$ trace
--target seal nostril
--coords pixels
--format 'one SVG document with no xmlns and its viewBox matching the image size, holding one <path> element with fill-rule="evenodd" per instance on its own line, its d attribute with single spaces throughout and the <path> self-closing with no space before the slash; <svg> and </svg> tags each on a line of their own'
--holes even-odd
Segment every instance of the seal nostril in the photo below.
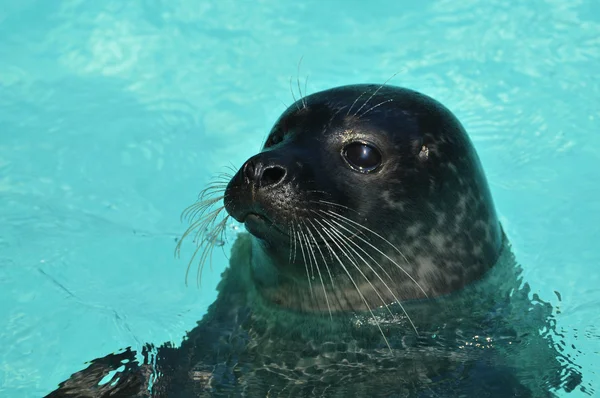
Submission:
<svg viewBox="0 0 600 398">
<path fill-rule="evenodd" d="M 260 186 L 263 187 L 275 184 L 282 180 L 286 173 L 285 169 L 279 166 L 271 166 L 273 167 L 266 168 L 263 172 L 260 181 Z"/>
<path fill-rule="evenodd" d="M 250 160 L 246 162 L 246 163 L 243 167 L 243 174 L 249 182 L 250 181 L 254 181 L 256 177 L 255 172 L 256 174 L 256 168 L 253 161 Z"/>
</svg>

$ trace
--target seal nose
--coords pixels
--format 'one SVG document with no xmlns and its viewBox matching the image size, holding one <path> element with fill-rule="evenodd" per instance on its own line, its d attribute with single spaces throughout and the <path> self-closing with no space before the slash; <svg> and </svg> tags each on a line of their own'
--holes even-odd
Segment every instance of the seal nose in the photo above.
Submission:
<svg viewBox="0 0 600 398">
<path fill-rule="evenodd" d="M 284 167 L 277 165 L 265 165 L 257 159 L 250 159 L 243 165 L 243 174 L 248 183 L 253 183 L 257 188 L 262 188 L 279 183 L 286 176 L 286 171 Z"/>
</svg>

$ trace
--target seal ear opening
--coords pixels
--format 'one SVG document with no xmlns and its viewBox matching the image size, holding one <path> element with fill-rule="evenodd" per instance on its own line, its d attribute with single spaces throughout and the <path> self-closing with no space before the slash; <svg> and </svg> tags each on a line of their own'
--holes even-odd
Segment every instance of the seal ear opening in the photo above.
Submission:
<svg viewBox="0 0 600 398">
<path fill-rule="evenodd" d="M 418 155 L 419 159 L 423 161 L 427 160 L 429 157 L 429 149 L 426 145 L 422 144 L 421 149 Z"/>
</svg>

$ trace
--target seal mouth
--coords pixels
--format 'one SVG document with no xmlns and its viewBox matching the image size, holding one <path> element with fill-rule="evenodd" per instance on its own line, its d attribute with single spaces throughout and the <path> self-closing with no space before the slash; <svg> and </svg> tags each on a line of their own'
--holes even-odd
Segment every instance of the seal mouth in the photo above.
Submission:
<svg viewBox="0 0 600 398">
<path fill-rule="evenodd" d="M 282 230 L 277 224 L 265 215 L 251 212 L 243 216 L 243 223 L 249 233 L 261 239 L 267 240 L 271 237 L 288 237 L 289 235 Z"/>
</svg>

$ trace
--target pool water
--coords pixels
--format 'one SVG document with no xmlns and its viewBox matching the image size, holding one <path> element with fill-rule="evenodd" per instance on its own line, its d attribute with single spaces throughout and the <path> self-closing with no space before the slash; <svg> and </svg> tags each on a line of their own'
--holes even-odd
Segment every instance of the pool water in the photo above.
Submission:
<svg viewBox="0 0 600 398">
<path fill-rule="evenodd" d="M 176 242 L 186 228 L 178 218 L 212 176 L 231 164 L 237 166 L 258 150 L 276 117 L 293 102 L 289 78 L 306 80 L 309 93 L 338 85 L 367 82 L 382 83 L 396 73 L 390 83 L 419 90 L 441 101 L 457 115 L 469 133 L 482 159 L 501 219 L 533 292 L 554 305 L 557 328 L 576 363 L 581 367 L 587 392 L 576 390 L 568 396 L 587 396 L 600 388 L 600 332 L 600 130 L 600 3 L 594 0 L 564 1 L 348 1 L 194 1 L 190 0 L 84 1 L 4 0 L 0 14 L 0 397 L 32 397 L 45 395 L 89 360 L 128 346 L 138 348 L 145 343 L 179 342 L 212 303 L 229 246 L 215 252 L 212 269 L 204 271 L 201 288 L 184 284 L 185 269 L 193 247 L 185 246 L 180 259 L 173 255 Z"/>
</svg>

